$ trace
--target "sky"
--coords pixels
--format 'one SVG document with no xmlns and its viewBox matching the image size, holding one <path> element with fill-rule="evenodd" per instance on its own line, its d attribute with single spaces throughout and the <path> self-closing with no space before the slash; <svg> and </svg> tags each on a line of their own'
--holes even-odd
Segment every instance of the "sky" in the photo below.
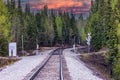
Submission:
<svg viewBox="0 0 120 80">
<path fill-rule="evenodd" d="M 21 0 L 23 6 L 29 1 L 29 2 L 31 6 L 31 8 L 34 12 L 34 10 L 39 10 L 43 9 L 44 5 L 47 5 L 48 7 L 48 9 L 55 9 L 56 10 L 61 9 L 63 11 L 67 12 L 71 12 L 71 11 L 75 14 L 85 13 L 89 11 L 91 6 L 91 0 L 25 0 Z"/>
</svg>

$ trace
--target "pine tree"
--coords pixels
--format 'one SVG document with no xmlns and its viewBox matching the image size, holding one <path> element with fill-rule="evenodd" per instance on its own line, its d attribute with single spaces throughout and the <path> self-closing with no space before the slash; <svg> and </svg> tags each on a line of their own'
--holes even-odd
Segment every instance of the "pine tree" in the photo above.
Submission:
<svg viewBox="0 0 120 80">
<path fill-rule="evenodd" d="M 10 33 L 11 31 L 10 30 L 11 26 L 10 28 L 11 24 L 10 19 L 10 15 L 8 11 L 8 9 L 4 2 L 2 1 L 4 0 L 0 0 L 0 56 L 4 56 L 8 54 L 6 54 L 8 50 L 7 47 L 8 43 L 10 40 Z"/>
<path fill-rule="evenodd" d="M 57 36 L 58 38 L 57 28 L 55 20 L 56 19 L 56 15 L 54 11 L 55 10 L 51 10 L 51 18 L 50 18 L 52 21 L 53 26 L 54 30 L 54 42 L 52 43 L 57 44 Z"/>
<path fill-rule="evenodd" d="M 108 0 L 108 2 L 107 2 L 107 9 L 108 11 L 107 11 L 107 14 L 109 18 L 107 19 L 107 23 L 108 25 L 107 25 L 107 41 L 106 42 L 107 42 L 107 46 L 109 48 L 109 63 L 111 65 L 111 67 L 113 67 L 113 65 L 115 58 L 117 56 L 118 50 L 117 50 L 118 38 L 117 39 L 116 26 L 115 26 L 115 22 L 113 22 L 115 19 L 113 15 L 114 15 L 113 11 L 111 6 L 111 0 Z M 111 72 L 111 75 L 112 75 L 112 72 Z M 112 68 L 111 69 L 112 69 Z M 112 71 L 112 70 L 111 70 Z"/>
<path fill-rule="evenodd" d="M 10 2 L 11 7 L 10 5 L 11 14 L 14 14 L 15 12 L 16 7 L 16 3 L 15 0 L 11 0 L 11 4 Z"/>
<path fill-rule="evenodd" d="M 26 14 L 30 14 L 30 4 L 28 3 L 26 3 L 25 12 Z"/>
<path fill-rule="evenodd" d="M 62 45 L 62 38 L 63 40 L 62 35 L 62 20 L 61 16 L 57 16 L 55 20 L 57 28 L 56 30 L 57 30 L 58 35 L 57 39 L 58 43 L 61 43 Z"/>
<path fill-rule="evenodd" d="M 17 6 L 18 10 L 18 14 L 21 18 L 22 16 L 22 9 L 21 4 L 21 0 L 18 0 L 18 8 Z"/>
<path fill-rule="evenodd" d="M 48 6 L 46 5 L 45 4 L 44 8 L 43 12 L 44 10 L 44 15 L 47 16 L 48 14 Z"/>
<path fill-rule="evenodd" d="M 78 38 L 79 42 L 79 43 L 85 40 L 85 38 L 86 38 L 84 34 L 85 34 L 83 30 L 84 28 L 84 24 L 85 20 L 83 20 L 83 15 L 81 13 L 77 21 L 77 27 L 78 33 L 79 37 L 78 35 L 79 39 Z"/>
</svg>

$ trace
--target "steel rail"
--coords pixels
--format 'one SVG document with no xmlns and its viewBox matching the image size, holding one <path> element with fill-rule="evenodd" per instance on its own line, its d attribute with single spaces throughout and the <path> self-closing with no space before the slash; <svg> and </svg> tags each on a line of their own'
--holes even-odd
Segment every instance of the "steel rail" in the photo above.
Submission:
<svg viewBox="0 0 120 80">
<path fill-rule="evenodd" d="M 60 50 L 59 60 L 60 58 L 60 71 L 59 69 L 60 73 L 60 80 L 64 80 L 63 77 L 63 71 L 62 67 L 63 69 L 62 60 L 62 55 L 61 57 L 62 53 L 62 47 Z"/>
<path fill-rule="evenodd" d="M 49 53 L 50 56 L 46 59 L 40 67 L 26 80 L 34 80 L 37 75 L 46 64 L 49 60 L 54 52 L 57 50 L 59 49 L 57 49 Z"/>
</svg>

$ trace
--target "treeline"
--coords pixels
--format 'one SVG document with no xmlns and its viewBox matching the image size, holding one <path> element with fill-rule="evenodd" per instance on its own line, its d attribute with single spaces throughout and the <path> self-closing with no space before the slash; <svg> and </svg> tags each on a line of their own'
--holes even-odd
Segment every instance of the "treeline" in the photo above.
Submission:
<svg viewBox="0 0 120 80">
<path fill-rule="evenodd" d="M 10 15 L 8 11 L 8 8 L 7 8 L 2 0 L 0 0 L 0 55 L 4 55 L 8 53 L 6 53 L 8 45 L 7 47 L 8 43 L 9 39 L 10 41 L 10 33 L 11 25 L 10 18 L 11 20 Z"/>
<path fill-rule="evenodd" d="M 39 44 L 39 46 L 47 46 L 64 45 L 72 45 L 74 41 L 74 36 L 77 44 L 78 42 L 79 44 L 81 37 L 81 33 L 83 33 L 79 30 L 82 28 L 84 22 L 82 14 L 77 20 L 74 15 L 71 10 L 71 13 L 64 12 L 60 10 L 57 11 L 53 10 L 48 10 L 48 8 L 46 4 L 43 9 L 43 10 L 36 12 L 31 12 L 30 5 L 31 4 L 27 3 L 26 4 L 25 10 L 23 10 L 21 4 L 21 0 L 7 0 L 7 4 L 6 5 L 1 1 L 4 6 L 4 8 L 2 7 L 0 7 L 0 8 L 4 9 L 5 8 L 7 9 L 7 15 L 5 15 L 10 24 L 9 23 L 9 28 L 7 27 L 9 31 L 9 37 L 11 39 L 4 38 L 7 40 L 5 45 L 3 46 L 7 46 L 8 42 L 17 42 L 18 51 L 22 50 L 22 35 L 23 37 L 24 49 L 27 50 L 36 49 L 36 44 Z M 5 47 L 0 47 L 1 50 L 0 51 L 6 52 L 7 50 L 7 48 L 4 49 L 6 50 L 1 49 Z M 5 20 L 4 25 L 5 23 L 8 27 L 8 23 L 7 25 Z M 9 17 L 6 16 L 9 14 Z M 8 34 L 6 34 L 7 35 L 8 37 Z M 3 29 L 5 30 L 7 29 Z M 3 31 L 5 32 L 7 31 Z M 3 52 L 2 54 L 4 54 Z"/>
<path fill-rule="evenodd" d="M 87 32 L 91 32 L 92 39 L 91 41 L 92 49 L 93 47 L 94 51 L 97 51 L 104 47 L 108 49 L 108 54 L 106 54 L 108 58 L 108 65 L 109 73 L 113 78 L 114 76 L 115 80 L 120 80 L 120 51 L 118 50 L 119 48 L 120 38 L 119 40 L 120 32 L 120 0 L 94 0 L 96 1 L 92 1 L 91 15 L 90 16 L 88 19 L 84 28 Z"/>
</svg>

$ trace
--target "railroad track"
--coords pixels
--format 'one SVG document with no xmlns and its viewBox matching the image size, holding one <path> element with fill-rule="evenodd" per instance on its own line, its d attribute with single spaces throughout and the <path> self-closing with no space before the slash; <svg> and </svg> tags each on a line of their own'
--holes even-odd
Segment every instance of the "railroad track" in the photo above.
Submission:
<svg viewBox="0 0 120 80">
<path fill-rule="evenodd" d="M 62 53 L 63 49 L 59 48 L 60 49 L 57 49 L 51 52 L 49 56 L 42 64 L 42 66 L 41 66 L 35 71 L 34 72 L 30 77 L 29 75 L 29 78 L 25 80 L 63 80 L 63 73 L 62 66 L 63 68 L 62 62 L 63 58 L 62 60 Z"/>
</svg>

